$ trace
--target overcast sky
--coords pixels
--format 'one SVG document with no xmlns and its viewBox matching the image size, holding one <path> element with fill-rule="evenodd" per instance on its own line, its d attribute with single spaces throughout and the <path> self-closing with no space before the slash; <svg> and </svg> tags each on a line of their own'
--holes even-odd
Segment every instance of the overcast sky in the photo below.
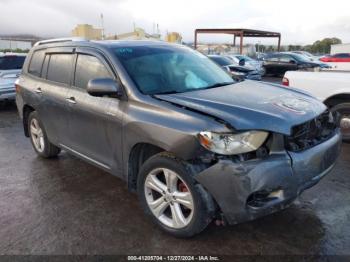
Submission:
<svg viewBox="0 0 350 262">
<path fill-rule="evenodd" d="M 0 0 L 0 34 L 33 34 L 45 37 L 59 37 L 68 36 L 76 24 L 85 23 L 101 26 L 100 14 L 103 13 L 106 34 L 125 33 L 133 30 L 133 23 L 151 33 L 155 24 L 159 24 L 160 32 L 164 35 L 166 31 L 176 31 L 181 33 L 185 41 L 193 41 L 193 33 L 195 28 L 247 28 L 278 31 L 282 33 L 282 44 L 307 44 L 326 37 L 337 37 L 346 42 L 350 42 L 350 0 L 344 0 L 248 0 L 54 0 Z M 199 37 L 199 41 L 231 41 L 231 37 L 226 36 L 222 37 L 211 35 L 204 35 Z M 276 43 L 270 40 L 261 40 L 262 44 Z M 255 43 L 260 39 L 251 39 L 246 42 Z"/>
</svg>

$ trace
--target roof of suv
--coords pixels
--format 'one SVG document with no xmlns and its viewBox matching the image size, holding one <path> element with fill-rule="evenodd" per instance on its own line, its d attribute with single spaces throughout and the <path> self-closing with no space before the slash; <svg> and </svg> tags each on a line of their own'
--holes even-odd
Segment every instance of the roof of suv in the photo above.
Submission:
<svg viewBox="0 0 350 262">
<path fill-rule="evenodd" d="M 64 41 L 59 41 L 59 39 L 56 43 L 53 39 L 52 42 L 46 41 L 35 46 L 38 47 L 54 47 L 75 46 L 103 46 L 108 48 L 120 46 L 129 46 L 160 45 L 173 45 L 166 42 L 154 40 L 84 40 L 68 41 L 70 40 Z"/>
</svg>

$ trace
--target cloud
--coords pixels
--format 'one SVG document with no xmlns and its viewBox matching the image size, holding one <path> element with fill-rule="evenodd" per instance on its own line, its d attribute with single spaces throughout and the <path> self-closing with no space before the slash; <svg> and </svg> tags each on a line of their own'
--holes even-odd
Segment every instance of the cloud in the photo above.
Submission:
<svg viewBox="0 0 350 262">
<path fill-rule="evenodd" d="M 148 32 L 152 32 L 155 24 L 159 24 L 162 35 L 169 31 L 176 31 L 181 33 L 186 41 L 193 41 L 194 29 L 207 27 L 212 28 L 250 28 L 282 32 L 282 44 L 308 44 L 325 37 L 339 37 L 345 42 L 350 42 L 350 36 L 349 32 L 350 26 L 350 3 L 346 0 L 334 0 L 330 2 L 321 0 L 296 0 L 292 1 L 280 0 L 150 0 L 69 0 L 33 0 L 29 1 L 23 0 L 0 0 L 1 15 L 0 20 L 0 34 L 33 34 L 45 37 L 59 37 L 68 36 L 77 23 L 89 23 L 98 27 L 101 25 L 100 14 L 104 13 L 104 23 L 107 34 L 122 33 L 132 31 L 134 22 L 138 27 L 145 28 Z M 232 36 L 203 35 L 198 38 L 202 41 L 232 41 Z M 276 40 L 247 39 L 246 42 L 254 43 L 259 40 L 263 43 L 276 43 Z"/>
</svg>

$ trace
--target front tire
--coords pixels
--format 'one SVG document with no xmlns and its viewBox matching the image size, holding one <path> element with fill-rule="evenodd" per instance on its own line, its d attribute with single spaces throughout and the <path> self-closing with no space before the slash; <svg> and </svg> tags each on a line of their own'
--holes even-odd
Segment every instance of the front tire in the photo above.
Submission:
<svg viewBox="0 0 350 262">
<path fill-rule="evenodd" d="M 196 183 L 191 173 L 185 163 L 166 153 L 160 153 L 150 158 L 143 164 L 138 177 L 138 195 L 142 206 L 146 214 L 150 215 L 153 221 L 161 227 L 166 232 L 178 237 L 190 237 L 199 233 L 206 228 L 213 218 L 214 206 L 213 200 L 200 184 Z"/>
<path fill-rule="evenodd" d="M 333 112 L 338 112 L 340 115 L 340 121 L 339 126 L 340 124 L 341 132 L 343 137 L 343 141 L 348 142 L 350 142 L 350 103 L 342 103 L 336 105 L 330 109 L 332 113 Z"/>
<path fill-rule="evenodd" d="M 32 111 L 34 112 L 31 112 L 28 118 L 28 127 L 30 139 L 32 143 L 32 145 L 36 153 L 40 156 L 44 158 L 51 158 L 55 157 L 60 153 L 61 149 L 54 145 L 50 143 L 50 142 L 47 137 L 45 130 L 40 120 L 36 111 Z"/>
</svg>

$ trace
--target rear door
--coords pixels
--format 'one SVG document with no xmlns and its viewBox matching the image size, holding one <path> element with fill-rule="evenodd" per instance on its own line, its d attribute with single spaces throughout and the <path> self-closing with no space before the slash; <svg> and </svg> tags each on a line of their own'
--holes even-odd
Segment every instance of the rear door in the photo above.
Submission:
<svg viewBox="0 0 350 262">
<path fill-rule="evenodd" d="M 41 79 L 45 79 L 45 81 L 38 81 L 35 91 L 37 95 L 42 97 L 42 98 L 39 108 L 40 117 L 44 124 L 47 133 L 51 141 L 56 144 L 66 144 L 68 137 L 68 111 L 66 99 L 70 88 L 71 81 L 73 74 L 73 48 L 58 48 L 56 49 L 49 49 L 45 51 L 45 55 L 40 77 Z"/>
<path fill-rule="evenodd" d="M 107 170 L 119 168 L 119 164 L 121 155 L 121 136 L 122 120 L 119 101 L 117 98 L 105 97 L 95 97 L 88 94 L 86 89 L 89 80 L 97 78 L 111 78 L 117 80 L 116 76 L 108 61 L 101 53 L 89 48 L 77 48 L 75 58 L 76 62 L 75 69 L 75 75 L 71 89 L 68 94 L 69 120 L 69 140 L 66 146 L 81 156 Z M 113 113 L 109 110 L 111 106 L 114 108 Z"/>
</svg>

